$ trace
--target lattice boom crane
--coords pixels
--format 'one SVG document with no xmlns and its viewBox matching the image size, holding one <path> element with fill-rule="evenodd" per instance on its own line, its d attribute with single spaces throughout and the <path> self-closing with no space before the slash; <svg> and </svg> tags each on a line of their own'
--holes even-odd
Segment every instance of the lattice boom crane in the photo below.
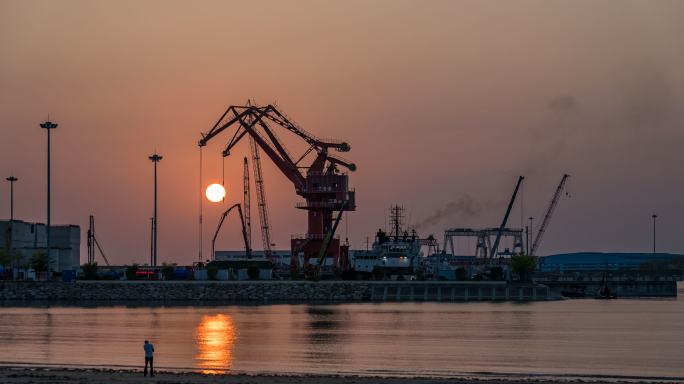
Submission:
<svg viewBox="0 0 684 384">
<path fill-rule="evenodd" d="M 533 243 L 530 253 L 531 256 L 534 256 L 539 247 L 543 236 L 549 224 L 552 215 L 554 211 L 569 176 L 568 174 L 564 174 L 554 194 L 543 220 L 536 237 Z"/>
<path fill-rule="evenodd" d="M 248 161 L 247 157 L 244 157 L 243 166 L 243 198 L 244 214 L 245 228 L 249 247 L 251 248 L 251 202 L 250 179 Z"/>
<path fill-rule="evenodd" d="M 270 229 L 270 221 L 268 215 L 262 170 L 259 152 L 259 149 L 254 139 L 251 136 L 249 140 L 253 164 L 253 168 L 257 197 L 257 201 L 259 213 L 259 217 L 261 226 L 261 232 L 264 254 L 268 259 L 272 259 L 272 255 Z"/>
</svg>

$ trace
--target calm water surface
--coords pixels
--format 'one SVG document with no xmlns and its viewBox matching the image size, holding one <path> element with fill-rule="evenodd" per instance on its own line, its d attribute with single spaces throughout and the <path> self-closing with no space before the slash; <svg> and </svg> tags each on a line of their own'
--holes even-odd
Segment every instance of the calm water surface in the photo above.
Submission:
<svg viewBox="0 0 684 384">
<path fill-rule="evenodd" d="M 58 365 L 139 366 L 143 358 L 142 340 L 151 339 L 156 349 L 155 364 L 161 367 L 220 373 L 227 372 L 336 373 L 403 375 L 448 375 L 472 372 L 574 374 L 684 377 L 684 300 L 577 300 L 564 302 L 514 303 L 415 303 L 190 307 L 0 307 L 0 361 Z"/>
</svg>

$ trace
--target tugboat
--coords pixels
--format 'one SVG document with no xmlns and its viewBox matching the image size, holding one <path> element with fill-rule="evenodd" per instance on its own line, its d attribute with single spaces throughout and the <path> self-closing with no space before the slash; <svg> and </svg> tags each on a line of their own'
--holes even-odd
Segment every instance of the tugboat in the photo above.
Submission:
<svg viewBox="0 0 684 384">
<path fill-rule="evenodd" d="M 570 289 L 566 289 L 561 291 L 561 296 L 565 297 L 566 298 L 584 298 L 586 295 L 585 291 L 585 287 L 581 285 L 573 285 Z"/>
<path fill-rule="evenodd" d="M 391 229 L 389 234 L 381 229 L 378 229 L 371 249 L 354 251 L 352 266 L 356 273 L 369 275 L 375 271 L 380 270 L 385 277 L 400 279 L 411 279 L 420 261 L 421 254 L 421 240 L 414 229 L 410 232 L 403 227 L 404 208 L 396 205 L 390 208 L 390 219 Z"/>
<path fill-rule="evenodd" d="M 610 288 L 607 283 L 606 278 L 606 274 L 604 273 L 601 284 L 601 286 L 598 290 L 596 294 L 596 298 L 599 299 L 617 299 L 617 294 L 612 290 Z"/>
</svg>

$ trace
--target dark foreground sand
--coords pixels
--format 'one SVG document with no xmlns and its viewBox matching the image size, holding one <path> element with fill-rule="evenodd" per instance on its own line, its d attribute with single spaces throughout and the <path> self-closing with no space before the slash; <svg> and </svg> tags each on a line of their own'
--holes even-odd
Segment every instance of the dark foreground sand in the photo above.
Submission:
<svg viewBox="0 0 684 384">
<path fill-rule="evenodd" d="M 260 384 L 276 383 L 281 384 L 308 383 L 337 384 L 347 383 L 358 384 L 405 384 L 409 383 L 430 384 L 456 383 L 461 384 L 514 384 L 531 383 L 540 384 L 563 383 L 608 383 L 612 384 L 621 383 L 673 383 L 682 381 L 669 379 L 619 378 L 579 378 L 565 377 L 554 379 L 539 377 L 534 378 L 514 377 L 463 377 L 447 379 L 443 378 L 398 378 L 319 375 L 294 376 L 266 375 L 206 375 L 195 373 L 158 372 L 154 378 L 148 377 L 143 377 L 141 371 L 127 370 L 42 367 L 24 367 L 0 366 L 0 383 L 17 383 L 21 384 L 34 383 L 72 384 L 115 383 L 173 383 L 180 384 L 211 383 Z"/>
</svg>

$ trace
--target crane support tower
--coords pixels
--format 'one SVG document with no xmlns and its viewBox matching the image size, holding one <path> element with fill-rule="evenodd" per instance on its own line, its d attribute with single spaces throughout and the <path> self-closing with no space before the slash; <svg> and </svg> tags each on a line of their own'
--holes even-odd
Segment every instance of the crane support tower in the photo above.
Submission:
<svg viewBox="0 0 684 384">
<path fill-rule="evenodd" d="M 469 255 L 454 245 L 454 238 L 474 238 L 476 242 L 474 253 L 475 257 L 486 259 L 490 257 L 489 250 L 492 249 L 492 237 L 499 236 L 500 241 L 499 246 L 501 245 L 501 240 L 505 238 L 512 240 L 512 249 L 505 248 L 503 254 L 509 256 L 523 252 L 523 230 L 514 228 L 484 228 L 480 229 L 466 228 L 449 228 L 444 231 L 443 252 L 449 252 L 453 255 Z"/>
<path fill-rule="evenodd" d="M 242 232 L 245 250 L 245 255 L 249 260 L 251 257 L 251 248 L 248 239 L 246 228 L 245 221 L 242 210 L 239 203 L 236 203 L 223 212 L 220 219 L 216 230 L 214 235 L 212 239 L 212 259 L 215 259 L 215 244 L 217 237 L 224 222 L 229 213 L 236 207 L 239 215 L 242 228 Z"/>
<path fill-rule="evenodd" d="M 199 146 L 205 146 L 216 136 L 232 127 L 236 127 L 223 152 L 223 156 L 228 156 L 237 143 L 247 135 L 254 140 L 256 146 L 267 155 L 281 172 L 292 182 L 296 194 L 306 200 L 295 207 L 307 211 L 307 233 L 302 236 L 294 236 L 291 240 L 291 269 L 296 272 L 311 268 L 310 259 L 318 259 L 321 251 L 326 246 L 325 239 L 330 236 L 327 255 L 336 266 L 341 256 L 348 252 L 348 246 L 340 244 L 339 238 L 334 238 L 334 227 L 333 216 L 335 212 L 355 210 L 355 191 L 349 188 L 348 175 L 340 171 L 339 166 L 351 171 L 356 169 L 355 164 L 339 156 L 333 155 L 332 151 L 347 152 L 351 149 L 347 142 L 319 138 L 301 128 L 273 105 L 259 106 L 249 102 L 245 106 L 229 106 L 211 129 L 202 135 Z M 292 133 L 307 144 L 308 148 L 299 157 L 292 157 L 276 134 L 276 128 Z M 303 265 L 298 262 L 302 257 Z"/>
<path fill-rule="evenodd" d="M 106 265 L 109 266 L 109 263 L 95 235 L 94 220 L 94 216 L 90 214 L 89 219 L 89 228 L 87 234 L 88 259 L 88 263 L 92 264 L 95 262 L 95 258 L 96 248 L 100 253 Z"/>
<path fill-rule="evenodd" d="M 249 248 L 251 249 L 251 204 L 250 181 L 248 161 L 247 157 L 244 157 L 243 168 L 243 195 L 244 217 L 245 226 Z"/>
<path fill-rule="evenodd" d="M 258 208 L 261 227 L 261 234 L 264 253 L 265 257 L 272 261 L 273 261 L 273 253 L 271 248 L 270 223 L 266 201 L 263 176 L 261 166 L 260 153 L 259 149 L 254 139 L 250 136 L 249 140 L 250 144 L 250 150 L 252 157 Z"/>
<path fill-rule="evenodd" d="M 497 256 L 498 248 L 502 234 L 506 226 L 508 218 L 510 214 L 513 205 L 516 199 L 518 191 L 524 179 L 524 176 L 519 176 L 515 189 L 509 203 L 504 217 L 497 232 L 497 235 L 494 244 L 491 249 L 490 258 L 496 258 Z"/>
<path fill-rule="evenodd" d="M 545 232 L 548 227 L 550 220 L 559 200 L 562 192 L 565 187 L 566 182 L 569 177 L 569 174 L 564 174 L 555 192 L 538 231 L 532 246 L 530 253 L 531 256 L 535 256 Z"/>
</svg>

